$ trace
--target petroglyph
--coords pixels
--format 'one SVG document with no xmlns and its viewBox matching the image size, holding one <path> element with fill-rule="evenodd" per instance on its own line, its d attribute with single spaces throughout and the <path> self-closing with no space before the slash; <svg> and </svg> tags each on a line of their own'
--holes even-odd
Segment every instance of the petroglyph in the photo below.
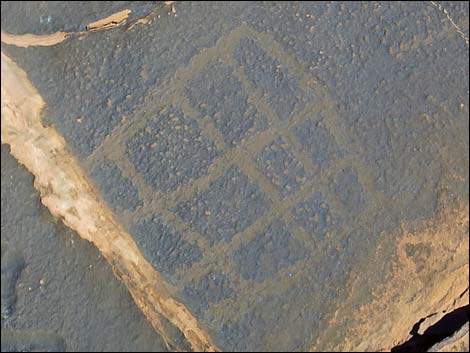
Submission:
<svg viewBox="0 0 470 353">
<path fill-rule="evenodd" d="M 93 184 L 91 188 L 113 208 L 120 225 L 130 231 L 128 242 L 147 259 L 145 270 L 158 270 L 169 296 L 185 304 L 220 348 L 231 350 L 328 350 L 340 347 L 350 349 L 388 349 L 406 340 L 411 326 L 428 313 L 451 309 L 455 292 L 461 290 L 467 242 L 460 241 L 468 220 L 463 209 L 469 204 L 463 187 L 468 183 L 466 122 L 467 100 L 459 94 L 467 89 L 460 79 L 468 74 L 460 64 L 444 70 L 438 59 L 461 61 L 461 40 L 451 26 L 441 29 L 440 13 L 428 4 L 332 3 L 317 4 L 297 3 L 242 5 L 239 17 L 226 10 L 237 4 L 215 6 L 186 3 L 178 4 L 178 16 L 151 23 L 152 16 L 123 22 L 117 29 L 67 42 L 68 50 L 41 52 L 43 59 L 55 62 L 36 75 L 37 60 L 10 52 L 21 61 L 49 105 L 47 121 L 59 130 Z M 84 216 L 71 199 L 66 222 Z M 42 75 L 54 77 L 61 84 L 51 86 Z M 64 58 L 63 63 L 53 60 L 58 51 Z M 439 234 L 448 234 L 448 244 L 438 238 Z M 440 262 L 433 258 L 441 253 L 448 255 Z M 89 49 L 103 44 L 98 54 Z M 441 194 L 455 202 L 441 202 Z M 406 307 L 405 320 L 396 325 Z M 72 51 L 84 53 L 78 61 Z M 57 98 L 64 91 L 66 104 Z M 134 29 L 133 23 L 148 23 Z"/>
</svg>

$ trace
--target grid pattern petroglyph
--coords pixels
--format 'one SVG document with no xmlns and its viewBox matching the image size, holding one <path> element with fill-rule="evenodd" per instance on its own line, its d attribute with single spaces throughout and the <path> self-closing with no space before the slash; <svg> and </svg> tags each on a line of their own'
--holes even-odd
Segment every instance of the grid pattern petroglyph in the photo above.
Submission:
<svg viewBox="0 0 470 353">
<path fill-rule="evenodd" d="M 121 215 L 125 224 L 130 225 L 150 219 L 156 215 L 164 222 L 177 231 L 186 242 L 196 245 L 204 256 L 187 267 L 175 270 L 174 277 L 183 284 L 202 278 L 213 271 L 219 273 L 222 267 L 232 286 L 246 294 L 264 290 L 268 293 L 275 290 L 281 277 L 284 283 L 296 280 L 292 273 L 310 267 L 313 261 L 300 259 L 257 283 L 241 279 L 236 270 L 233 254 L 279 219 L 286 225 L 293 239 L 302 243 L 307 250 L 327 249 L 330 243 L 316 239 L 311 230 L 301 226 L 293 210 L 316 192 L 320 192 L 333 218 L 335 213 L 344 214 L 345 206 L 330 186 L 333 180 L 345 169 L 353 170 L 366 199 L 376 200 L 384 197 L 374 189 L 368 169 L 360 158 L 361 150 L 350 137 L 350 133 L 341 122 L 335 104 L 323 83 L 307 74 L 305 68 L 277 44 L 269 34 L 256 32 L 246 25 L 242 25 L 218 41 L 215 47 L 204 49 L 194 57 L 186 67 L 182 67 L 162 86 L 155 88 L 134 113 L 134 117 L 124 122 L 109 135 L 87 160 L 89 166 L 104 160 L 113 160 L 125 177 L 131 180 L 136 186 L 143 204 L 134 211 L 124 211 Z M 203 138 L 214 144 L 217 152 L 204 173 L 170 191 L 155 190 L 131 161 L 127 153 L 127 143 L 146 128 L 147 119 L 158 114 L 166 107 L 177 107 L 185 117 L 196 120 Z M 214 182 L 222 178 L 235 166 L 256 187 L 266 200 L 265 211 L 225 240 L 214 241 L 203 235 L 198 228 L 178 215 L 178 207 L 204 194 Z M 228 68 L 234 81 L 239 82 L 242 92 L 235 92 L 246 96 L 246 104 L 256 117 L 252 125 L 235 135 L 220 130 L 220 121 L 204 113 L 209 108 L 197 106 L 188 94 L 188 88 L 201 73 L 215 64 Z M 299 109 L 292 109 L 292 115 L 280 117 L 271 106 L 269 101 L 272 97 L 263 93 L 253 82 L 235 56 L 235 51 L 245 39 L 257 44 L 289 77 L 296 77 L 302 95 L 307 97 Z M 283 193 L 256 158 L 279 139 L 305 173 L 306 177 L 292 193 Z M 316 163 L 297 136 L 295 129 L 306 122 L 311 123 L 327 132 L 338 153 L 332 153 L 330 163 L 323 165 Z M 358 217 L 374 217 L 374 207 L 369 205 Z M 337 226 L 337 232 L 344 235 L 352 230 Z M 257 119 L 266 119 L 262 124 Z M 216 305 L 223 305 L 223 300 Z"/>
</svg>

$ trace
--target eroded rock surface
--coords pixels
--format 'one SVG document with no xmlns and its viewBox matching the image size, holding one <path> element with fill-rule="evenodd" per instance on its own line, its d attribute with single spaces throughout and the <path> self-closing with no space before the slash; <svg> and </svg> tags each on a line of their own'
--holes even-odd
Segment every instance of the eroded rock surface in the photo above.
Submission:
<svg viewBox="0 0 470 353">
<path fill-rule="evenodd" d="M 388 350 L 406 341 L 415 322 L 433 313 L 449 311 L 468 302 L 468 260 L 468 202 L 469 134 L 468 3 L 381 3 L 298 2 L 280 3 L 206 3 L 184 2 L 155 8 L 152 22 L 89 33 L 81 38 L 70 38 L 55 46 L 23 48 L 2 44 L 2 51 L 22 68 L 45 101 L 42 122 L 55 128 L 62 136 L 106 204 L 135 241 L 140 252 L 169 285 L 169 294 L 187 307 L 219 348 L 226 350 Z M 2 22 L 2 31 L 25 33 Z M 58 24 L 53 30 L 83 30 Z M 21 13 L 21 8 L 10 5 L 8 11 Z"/>
<path fill-rule="evenodd" d="M 8 146 L 1 145 L 1 211 L 2 257 L 1 261 L 2 281 L 2 316 L 1 323 L 2 333 L 1 352 L 17 351 L 166 351 L 166 346 L 136 306 L 126 289 L 113 275 L 110 267 L 97 250 L 50 215 L 46 208 L 40 204 L 38 192 L 33 188 L 33 177 L 10 155 Z"/>
</svg>

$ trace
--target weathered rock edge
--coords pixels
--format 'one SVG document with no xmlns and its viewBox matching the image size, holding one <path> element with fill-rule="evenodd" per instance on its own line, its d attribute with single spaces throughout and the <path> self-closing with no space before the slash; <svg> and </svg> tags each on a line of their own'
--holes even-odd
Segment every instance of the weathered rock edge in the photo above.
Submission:
<svg viewBox="0 0 470 353">
<path fill-rule="evenodd" d="M 142 255 L 134 241 L 121 225 L 93 187 L 78 162 L 70 152 L 64 139 L 54 128 L 42 126 L 41 113 L 46 103 L 29 81 L 25 72 L 2 52 L 1 59 L 1 142 L 10 145 L 12 155 L 35 176 L 34 186 L 40 193 L 42 202 L 54 216 L 61 218 L 66 225 L 77 232 L 81 237 L 95 244 L 99 250 L 112 266 L 115 273 L 127 287 L 135 301 L 156 330 L 160 333 L 168 346 L 174 349 L 179 349 L 174 343 L 178 340 L 170 334 L 160 319 L 160 315 L 167 319 L 182 332 L 194 351 L 215 351 L 219 350 L 207 333 L 203 330 L 197 320 L 184 305 L 171 297 L 169 293 L 168 285 Z"/>
</svg>

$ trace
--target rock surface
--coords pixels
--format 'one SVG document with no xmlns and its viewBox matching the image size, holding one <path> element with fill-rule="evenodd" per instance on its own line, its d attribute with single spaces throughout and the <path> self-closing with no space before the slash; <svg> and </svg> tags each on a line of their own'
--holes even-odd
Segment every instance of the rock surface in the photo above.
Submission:
<svg viewBox="0 0 470 353">
<path fill-rule="evenodd" d="M 1 262 L 2 284 L 1 303 L 2 307 L 1 330 L 1 351 L 146 351 L 166 351 L 165 345 L 135 305 L 125 287 L 114 278 L 111 269 L 95 248 L 52 217 L 40 203 L 38 194 L 33 187 L 33 177 L 12 158 L 6 145 L 1 146 L 1 231 L 2 237 Z"/>
<path fill-rule="evenodd" d="M 189 308 L 220 349 L 240 351 L 279 350 L 388 350 L 408 339 L 410 330 L 420 319 L 468 303 L 468 201 L 469 135 L 468 2 L 425 3 L 251 2 L 207 3 L 185 2 L 166 5 L 144 2 L 114 5 L 83 3 L 80 12 L 64 5 L 60 14 L 48 5 L 11 3 L 2 3 L 2 31 L 13 34 L 85 31 L 85 24 L 129 7 L 133 12 L 129 22 L 109 30 L 85 33 L 53 46 L 20 48 L 2 43 L 2 51 L 23 69 L 46 103 L 42 123 L 58 130 L 105 202 L 138 245 L 143 255 L 171 287 L 171 294 Z M 153 20 L 130 27 L 131 21 L 151 13 Z M 16 270 L 9 277 L 19 277 L 22 261 L 8 260 Z M 46 27 L 39 24 L 50 15 L 52 19 Z M 21 21 L 3 20 L 4 15 Z"/>
</svg>

